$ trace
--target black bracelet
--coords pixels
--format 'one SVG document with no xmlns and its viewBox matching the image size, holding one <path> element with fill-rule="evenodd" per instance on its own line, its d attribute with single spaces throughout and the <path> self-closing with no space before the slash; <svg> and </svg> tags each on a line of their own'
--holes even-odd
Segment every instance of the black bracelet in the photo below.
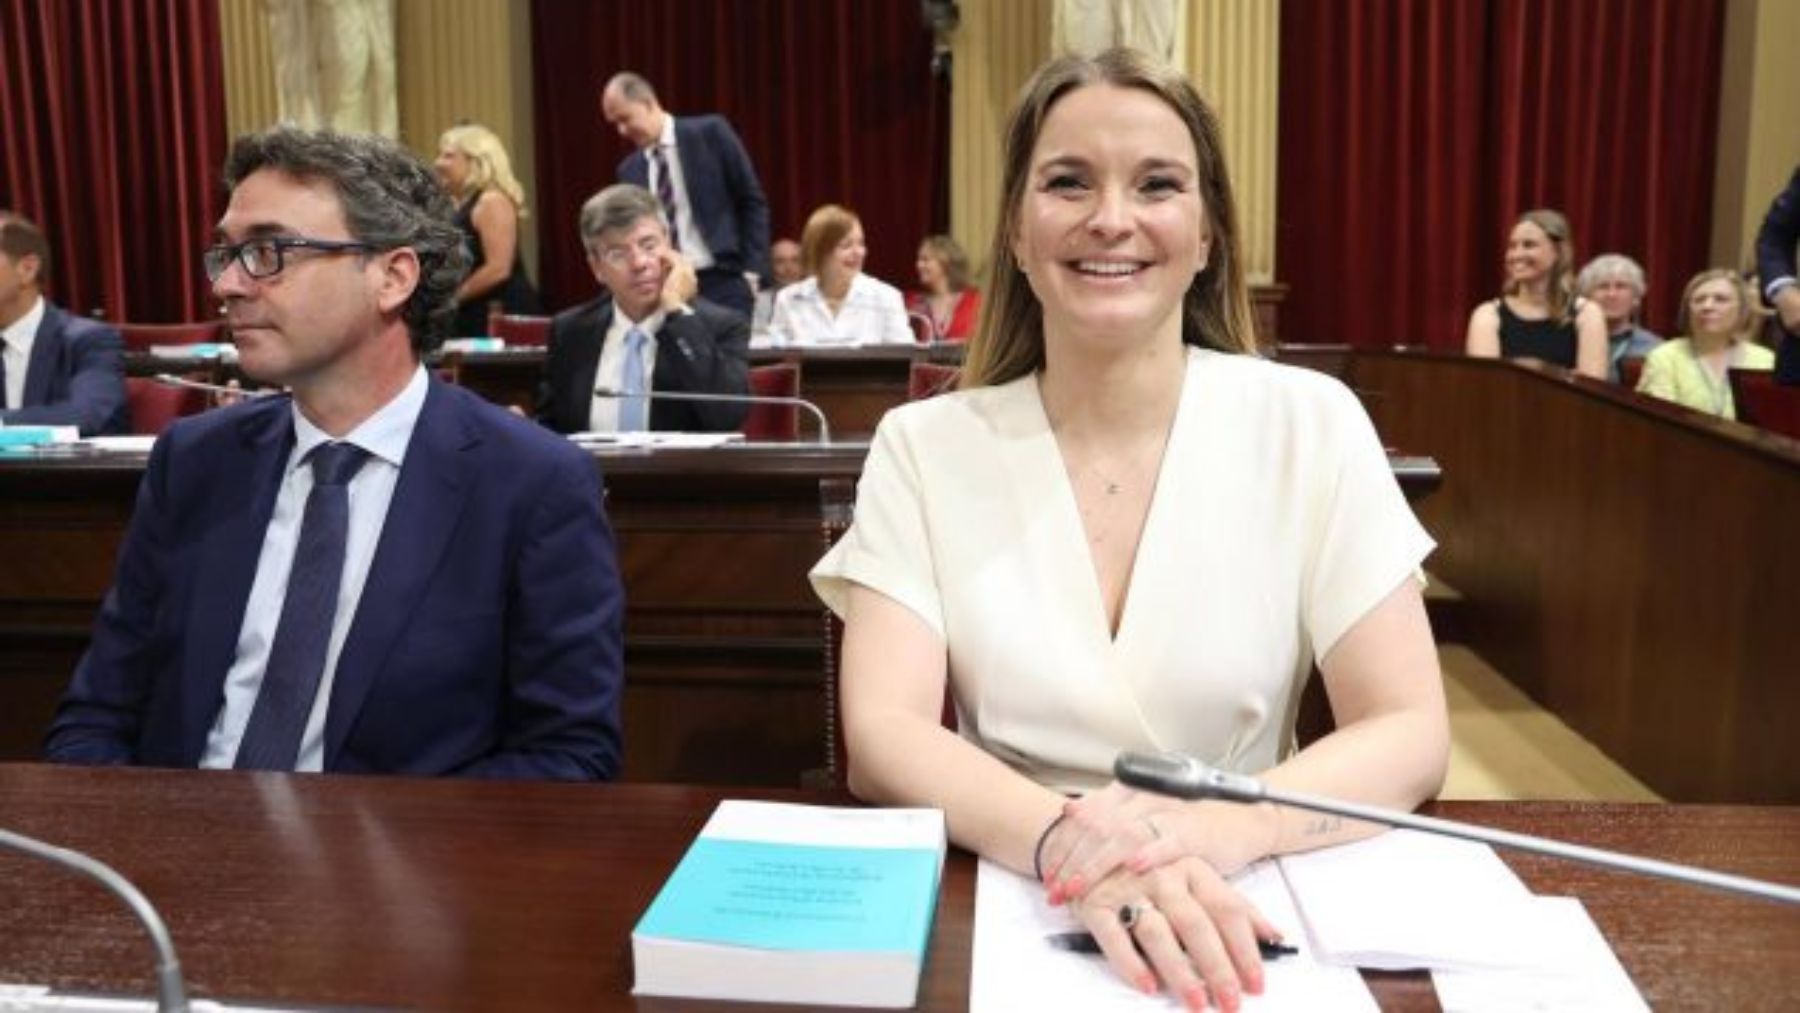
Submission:
<svg viewBox="0 0 1800 1013">
<path fill-rule="evenodd" d="M 1059 813 L 1042 831 L 1036 843 L 1034 850 L 1034 871 L 1039 882 L 1043 882 L 1044 876 L 1042 865 L 1042 854 L 1044 846 L 1051 834 L 1065 819 L 1067 813 Z"/>
</svg>

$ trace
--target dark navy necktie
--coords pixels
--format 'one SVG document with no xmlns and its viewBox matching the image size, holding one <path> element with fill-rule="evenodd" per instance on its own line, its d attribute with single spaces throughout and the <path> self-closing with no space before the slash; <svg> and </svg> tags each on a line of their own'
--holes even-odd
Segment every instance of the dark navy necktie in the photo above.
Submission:
<svg viewBox="0 0 1800 1013">
<path fill-rule="evenodd" d="M 322 443 L 307 456 L 315 481 L 305 505 L 299 537 L 281 613 L 260 688 L 233 765 L 238 769 L 293 771 L 301 740 L 316 697 L 329 647 L 345 555 L 349 515 L 347 484 L 367 459 L 367 452 L 349 443 Z"/>
<path fill-rule="evenodd" d="M 680 251 L 677 208 L 669 158 L 665 146 L 659 145 L 651 149 L 657 170 L 656 194 L 667 215 L 669 227 L 669 241 L 672 249 Z"/>
</svg>

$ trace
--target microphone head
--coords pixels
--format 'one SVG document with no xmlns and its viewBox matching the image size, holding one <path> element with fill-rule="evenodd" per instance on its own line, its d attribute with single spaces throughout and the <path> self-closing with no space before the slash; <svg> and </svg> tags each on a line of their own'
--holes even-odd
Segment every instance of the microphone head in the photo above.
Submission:
<svg viewBox="0 0 1800 1013">
<path fill-rule="evenodd" d="M 1123 752 L 1115 759 L 1114 772 L 1119 781 L 1133 787 L 1186 799 L 1220 798 L 1241 801 L 1256 801 L 1263 797 L 1263 786 L 1253 778 L 1221 771 L 1206 765 L 1192 757 L 1177 753 L 1155 753 Z"/>
</svg>

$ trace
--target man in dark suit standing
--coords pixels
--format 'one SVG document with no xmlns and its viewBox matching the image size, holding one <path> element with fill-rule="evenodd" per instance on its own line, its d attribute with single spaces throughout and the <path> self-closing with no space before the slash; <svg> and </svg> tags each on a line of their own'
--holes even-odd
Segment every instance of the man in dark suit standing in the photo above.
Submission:
<svg viewBox="0 0 1800 1013">
<path fill-rule="evenodd" d="M 1758 272 L 1765 299 L 1778 316 L 1784 336 L 1777 352 L 1775 380 L 1783 384 L 1800 385 L 1800 284 L 1796 278 L 1796 248 L 1800 241 L 1800 167 L 1797 167 L 1786 188 L 1773 202 L 1758 233 L 1757 244 Z"/>
<path fill-rule="evenodd" d="M 116 329 L 67 313 L 41 296 L 49 274 L 50 250 L 45 236 L 32 222 L 6 211 L 0 211 L 0 421 L 8 425 L 76 425 L 83 436 L 126 433 L 130 428 L 122 364 L 123 343 Z"/>
<path fill-rule="evenodd" d="M 711 301 L 750 317 L 755 297 L 745 274 L 768 280 L 769 210 L 755 170 L 741 142 L 727 121 L 716 115 L 674 118 L 661 107 L 651 84 L 637 74 L 623 71 L 609 80 L 602 93 L 602 112 L 606 122 L 639 149 L 619 163 L 618 179 L 647 188 L 663 202 L 671 227 L 671 242 L 697 269 L 700 293 Z"/>
<path fill-rule="evenodd" d="M 226 313 L 245 374 L 290 390 L 176 422 L 153 450 L 108 596 L 48 735 L 46 754 L 55 762 L 581 780 L 611 778 L 619 768 L 622 591 L 593 459 L 539 427 L 432 377 L 419 355 L 445 329 L 467 261 L 449 200 L 426 165 L 384 139 L 279 129 L 238 139 L 224 168 L 231 201 L 202 262 Z"/>
<path fill-rule="evenodd" d="M 672 249 L 660 201 L 646 189 L 632 184 L 616 184 L 588 199 L 581 212 L 580 232 L 591 270 L 606 292 L 595 300 L 557 315 L 552 324 L 544 381 L 539 394 L 539 419 L 559 431 L 733 431 L 743 424 L 748 408 L 742 403 L 595 396 L 596 387 L 628 395 L 652 392 L 747 395 L 749 320 L 696 294 L 695 273 L 684 257 Z"/>
</svg>

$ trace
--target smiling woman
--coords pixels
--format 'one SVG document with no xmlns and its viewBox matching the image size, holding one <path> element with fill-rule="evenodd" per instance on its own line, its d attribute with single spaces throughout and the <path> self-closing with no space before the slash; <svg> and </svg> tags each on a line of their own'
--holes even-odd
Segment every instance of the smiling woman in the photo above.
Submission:
<svg viewBox="0 0 1800 1013">
<path fill-rule="evenodd" d="M 1409 808 L 1438 789 L 1447 755 L 1447 726 L 1434 650 L 1414 573 L 1433 545 L 1409 511 L 1357 399 L 1333 379 L 1256 358 L 1237 236 L 1237 217 L 1215 117 L 1185 79 L 1133 52 L 1052 61 L 1035 75 L 1008 124 L 992 298 L 968 352 L 961 391 L 889 411 L 864 466 L 853 527 L 812 572 L 817 591 L 845 621 L 842 700 L 850 787 L 871 802 L 944 807 L 957 843 L 1045 883 L 1051 903 L 1072 904 L 1117 971 L 1136 987 L 1230 1010 L 1263 983 L 1256 942 L 1274 929 L 1223 880 L 1259 857 L 1346 840 L 1368 831 L 1304 821 L 1273 809 L 1177 802 L 1134 792 L 1110 781 L 1112 760 L 1120 750 L 1177 750 L 1296 789 Z M 1292 729 L 1301 687 L 1316 662 L 1325 679 L 1339 730 L 1297 753 Z M 954 695 L 961 737 L 939 724 L 945 689 Z"/>
</svg>

